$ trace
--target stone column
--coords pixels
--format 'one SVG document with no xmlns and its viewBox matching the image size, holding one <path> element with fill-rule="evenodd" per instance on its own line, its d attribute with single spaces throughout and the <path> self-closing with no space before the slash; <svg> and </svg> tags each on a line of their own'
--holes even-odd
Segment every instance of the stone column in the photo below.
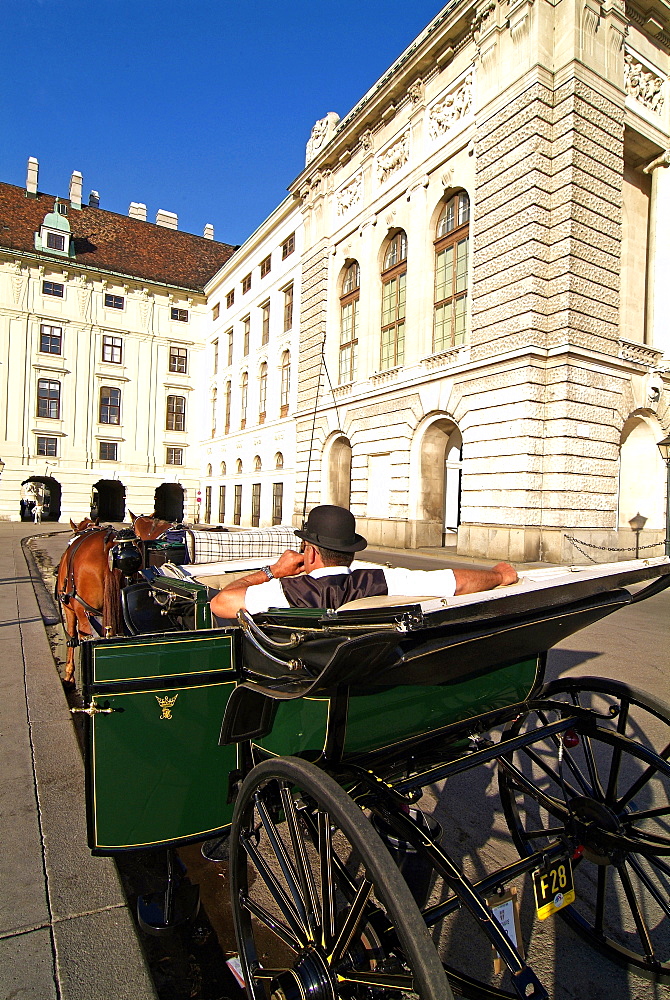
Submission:
<svg viewBox="0 0 670 1000">
<path fill-rule="evenodd" d="M 667 236 L 670 231 L 670 150 L 667 150 L 644 169 L 644 173 L 651 174 L 652 182 L 649 227 L 647 287 L 647 311 L 646 340 L 649 345 L 664 352 L 666 357 L 670 357 L 670 283 L 668 279 L 670 272 L 670 241 Z"/>
</svg>

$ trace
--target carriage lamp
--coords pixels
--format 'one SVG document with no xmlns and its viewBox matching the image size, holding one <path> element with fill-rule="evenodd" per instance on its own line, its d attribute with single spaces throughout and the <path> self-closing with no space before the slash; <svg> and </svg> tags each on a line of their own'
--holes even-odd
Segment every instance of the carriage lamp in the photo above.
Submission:
<svg viewBox="0 0 670 1000">
<path fill-rule="evenodd" d="M 648 519 L 639 512 L 632 518 L 628 522 L 636 536 L 635 549 L 635 559 L 639 558 L 639 540 L 640 534 L 644 527 Z"/>
<path fill-rule="evenodd" d="M 667 474 L 666 487 L 666 523 L 665 546 L 665 554 L 670 557 L 670 434 L 658 443 L 658 447 L 662 457 L 666 465 Z"/>
</svg>

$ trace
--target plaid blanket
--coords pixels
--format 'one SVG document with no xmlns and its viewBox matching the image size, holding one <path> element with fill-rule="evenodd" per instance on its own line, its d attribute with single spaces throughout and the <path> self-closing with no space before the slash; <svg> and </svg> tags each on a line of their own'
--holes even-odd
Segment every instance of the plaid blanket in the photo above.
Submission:
<svg viewBox="0 0 670 1000">
<path fill-rule="evenodd" d="M 231 531 L 221 532 L 186 529 L 185 534 L 190 562 L 195 564 L 250 558 L 275 558 L 288 548 L 299 551 L 301 540 L 296 536 L 292 527 L 282 525 L 261 529 L 252 529 L 235 532 Z"/>
</svg>

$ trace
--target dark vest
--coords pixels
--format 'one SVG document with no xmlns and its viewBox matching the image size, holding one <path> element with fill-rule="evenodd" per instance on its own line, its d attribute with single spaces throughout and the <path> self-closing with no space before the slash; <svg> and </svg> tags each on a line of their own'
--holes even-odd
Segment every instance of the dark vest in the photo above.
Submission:
<svg viewBox="0 0 670 1000">
<path fill-rule="evenodd" d="M 317 578 L 306 575 L 282 578 L 280 582 L 286 598 L 292 607 L 307 607 L 337 609 L 344 604 L 363 597 L 387 595 L 388 591 L 384 571 L 380 569 L 359 569 L 347 574 L 332 574 Z"/>
</svg>

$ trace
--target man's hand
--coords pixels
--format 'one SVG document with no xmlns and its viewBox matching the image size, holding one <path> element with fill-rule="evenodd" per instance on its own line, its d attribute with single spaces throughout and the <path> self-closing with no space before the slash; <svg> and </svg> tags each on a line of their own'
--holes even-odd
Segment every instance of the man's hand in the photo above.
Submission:
<svg viewBox="0 0 670 1000">
<path fill-rule="evenodd" d="M 517 582 L 519 578 L 517 573 L 513 566 L 504 562 L 502 562 L 493 567 L 492 572 L 499 574 L 501 578 L 498 585 L 509 585 Z"/>
<path fill-rule="evenodd" d="M 493 589 L 498 586 L 513 584 L 519 579 L 515 569 L 509 563 L 499 563 L 490 570 L 464 569 L 454 569 L 454 574 L 457 584 L 455 593 L 457 596 L 481 592 Z"/>
<path fill-rule="evenodd" d="M 304 558 L 302 553 L 296 552 L 291 549 L 286 549 L 276 562 L 269 567 L 275 578 L 280 579 L 287 576 L 297 575 L 304 571 Z"/>
</svg>

